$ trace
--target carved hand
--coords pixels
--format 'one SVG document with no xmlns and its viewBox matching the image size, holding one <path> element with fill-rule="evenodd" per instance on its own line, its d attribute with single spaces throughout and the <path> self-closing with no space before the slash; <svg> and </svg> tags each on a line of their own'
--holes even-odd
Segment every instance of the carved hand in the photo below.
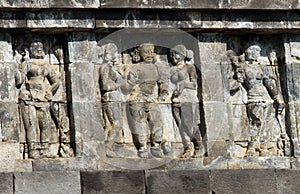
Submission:
<svg viewBox="0 0 300 194">
<path fill-rule="evenodd" d="M 129 72 L 128 76 L 127 77 L 129 83 L 133 85 L 137 84 L 138 80 L 139 79 L 137 74 L 133 72 Z"/>
<path fill-rule="evenodd" d="M 45 99 L 50 100 L 48 101 L 52 100 L 53 96 L 52 92 L 48 90 L 46 90 L 45 95 Z"/>
<path fill-rule="evenodd" d="M 274 101 L 275 106 L 276 110 L 277 115 L 278 114 L 281 114 L 282 113 L 284 108 L 285 108 L 285 106 L 284 102 L 283 102 L 277 98 L 275 98 Z"/>
</svg>

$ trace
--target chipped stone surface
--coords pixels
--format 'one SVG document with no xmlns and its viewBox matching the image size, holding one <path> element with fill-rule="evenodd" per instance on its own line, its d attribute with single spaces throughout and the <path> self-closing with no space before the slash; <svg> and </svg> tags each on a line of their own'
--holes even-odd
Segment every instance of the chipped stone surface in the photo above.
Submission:
<svg viewBox="0 0 300 194">
<path fill-rule="evenodd" d="M 9 194 L 14 192 L 13 175 L 12 173 L 0 173 L 0 187 L 1 193 Z"/>
<path fill-rule="evenodd" d="M 61 172 L 54 171 L 50 172 L 41 171 L 39 172 L 35 172 L 27 173 L 29 172 L 18 173 L 14 173 L 15 181 L 15 193 L 30 193 L 35 194 L 42 193 L 46 193 L 50 191 L 50 193 L 59 193 L 66 192 L 79 193 L 81 192 L 80 181 L 80 173 L 75 171 Z"/>
<path fill-rule="evenodd" d="M 180 171 L 182 170 L 176 171 L 153 171 L 155 170 L 146 172 L 147 184 L 147 193 L 160 193 L 158 192 L 166 193 L 186 193 L 184 192 L 191 193 L 210 193 L 210 188 L 211 190 L 209 179 L 209 171 L 203 170 L 190 170 Z"/>
<path fill-rule="evenodd" d="M 237 193 L 242 191 L 246 193 L 277 193 L 276 178 L 274 170 L 217 170 L 212 170 L 211 174 L 212 178 L 212 191 L 216 193 Z"/>
<path fill-rule="evenodd" d="M 82 190 L 82 194 L 111 193 L 146 193 L 145 188 L 145 176 L 143 171 L 103 171 L 101 172 L 81 172 Z"/>
<path fill-rule="evenodd" d="M 13 172 L 15 167 L 16 160 L 21 159 L 20 147 L 19 143 L 4 142 L 0 142 L 0 163 L 2 164 L 0 167 L 0 172 Z"/>
</svg>

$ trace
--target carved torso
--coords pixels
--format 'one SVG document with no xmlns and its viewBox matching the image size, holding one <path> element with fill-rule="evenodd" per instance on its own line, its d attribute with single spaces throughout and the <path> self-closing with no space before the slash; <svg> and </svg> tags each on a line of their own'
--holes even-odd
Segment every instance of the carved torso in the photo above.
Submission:
<svg viewBox="0 0 300 194">
<path fill-rule="evenodd" d="M 264 85 L 263 84 L 263 80 L 266 76 L 263 70 L 261 65 L 257 63 L 253 63 L 255 64 L 246 64 L 244 69 L 245 77 L 244 84 L 247 91 L 248 101 L 251 102 L 259 102 L 263 101 L 263 98 L 266 93 L 266 89 Z"/>
</svg>

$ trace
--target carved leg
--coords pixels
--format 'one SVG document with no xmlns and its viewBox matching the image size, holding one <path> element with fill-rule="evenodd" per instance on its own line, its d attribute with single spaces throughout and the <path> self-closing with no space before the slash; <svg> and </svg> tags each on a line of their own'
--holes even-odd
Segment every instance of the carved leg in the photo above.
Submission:
<svg viewBox="0 0 300 194">
<path fill-rule="evenodd" d="M 131 131 L 133 136 L 134 142 L 138 149 L 138 153 L 139 157 L 143 158 L 147 158 L 151 156 L 150 155 L 147 145 L 148 136 L 149 130 L 145 108 L 145 106 L 141 103 L 130 103 L 129 106 L 130 119 L 129 122 L 131 125 Z"/>
<path fill-rule="evenodd" d="M 39 127 L 41 135 L 41 141 L 43 148 L 43 156 L 46 157 L 53 158 L 58 157 L 58 132 L 52 121 L 51 115 L 50 114 L 49 107 L 41 108 L 40 107 L 37 111 Z"/>
<path fill-rule="evenodd" d="M 262 115 L 263 113 L 262 106 L 260 106 L 260 103 L 253 102 L 246 105 L 247 113 L 249 121 L 250 136 L 250 140 L 248 144 L 248 148 L 246 153 L 246 157 L 254 157 L 256 153 L 255 147 L 255 141 L 256 141 L 260 140 L 262 120 Z"/>
<path fill-rule="evenodd" d="M 21 114 L 25 129 L 26 133 L 26 138 L 28 149 L 28 158 L 33 158 L 31 159 L 39 158 L 40 156 L 38 143 L 39 141 L 37 133 L 37 124 L 36 111 L 35 107 L 31 105 L 27 105 L 22 101 L 20 101 L 20 104 Z"/>
<path fill-rule="evenodd" d="M 155 157 L 164 157 L 163 152 L 163 151 L 161 148 L 161 143 L 163 139 L 163 124 L 161 113 L 161 111 L 158 105 L 151 104 L 149 105 L 148 114 L 148 118 L 150 126 L 151 131 L 150 140 L 152 145 L 151 150 L 151 154 Z"/>
</svg>

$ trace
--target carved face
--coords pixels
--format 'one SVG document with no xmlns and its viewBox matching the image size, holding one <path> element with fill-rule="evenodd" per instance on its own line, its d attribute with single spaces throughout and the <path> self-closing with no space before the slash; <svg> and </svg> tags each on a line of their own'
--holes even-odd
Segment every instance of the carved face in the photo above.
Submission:
<svg viewBox="0 0 300 194">
<path fill-rule="evenodd" d="M 178 64 L 179 62 L 184 61 L 185 57 L 186 59 L 187 50 L 185 46 L 183 45 L 177 45 L 173 47 L 170 52 L 171 52 L 171 57 L 174 64 Z"/>
<path fill-rule="evenodd" d="M 248 47 L 245 53 L 246 54 L 246 58 L 251 61 L 257 61 L 260 56 L 261 48 L 257 45 L 253 45 L 249 47 Z"/>
<path fill-rule="evenodd" d="M 108 44 L 107 46 L 106 44 L 105 53 L 105 60 L 107 61 L 116 62 L 117 60 L 118 54 L 118 50 L 116 45 L 114 44 Z"/>
<path fill-rule="evenodd" d="M 154 45 L 150 44 L 143 44 L 145 45 L 141 45 L 139 48 L 140 55 L 143 61 L 148 62 L 152 62 L 154 59 Z"/>
<path fill-rule="evenodd" d="M 31 44 L 29 49 L 31 58 L 41 59 L 45 57 L 45 54 L 43 48 L 43 44 L 40 42 L 35 42 L 31 43 Z"/>
<path fill-rule="evenodd" d="M 185 56 L 175 51 L 171 51 L 171 57 L 174 64 L 180 63 L 179 62 L 184 60 L 185 58 Z"/>
</svg>

